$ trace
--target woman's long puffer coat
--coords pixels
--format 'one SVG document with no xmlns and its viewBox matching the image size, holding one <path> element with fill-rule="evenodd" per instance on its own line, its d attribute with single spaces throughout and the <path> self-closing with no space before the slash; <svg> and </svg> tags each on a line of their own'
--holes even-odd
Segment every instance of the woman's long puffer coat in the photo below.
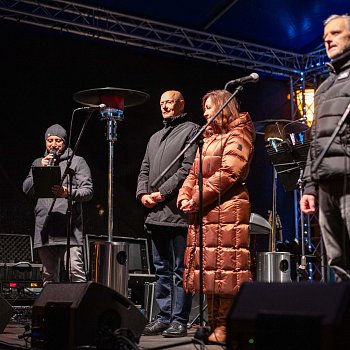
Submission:
<svg viewBox="0 0 350 350">
<path fill-rule="evenodd" d="M 203 176 L 203 292 L 207 294 L 236 294 L 242 283 L 251 280 L 249 245 L 249 229 L 250 205 L 248 192 L 244 182 L 247 177 L 253 153 L 253 143 L 255 139 L 254 127 L 248 113 L 242 113 L 233 123 L 234 128 L 225 134 L 216 134 L 204 139 L 202 162 Z M 184 287 L 186 291 L 199 292 L 199 233 L 198 214 L 190 214 L 185 260 Z M 198 206 L 199 204 L 198 172 L 199 168 L 199 156 L 198 151 L 194 163 L 179 193 L 177 203 L 179 207 L 182 200 L 192 198 Z"/>
</svg>

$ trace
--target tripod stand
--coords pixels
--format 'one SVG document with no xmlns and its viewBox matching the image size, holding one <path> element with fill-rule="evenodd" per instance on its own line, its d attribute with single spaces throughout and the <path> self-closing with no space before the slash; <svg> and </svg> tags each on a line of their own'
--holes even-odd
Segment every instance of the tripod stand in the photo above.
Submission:
<svg viewBox="0 0 350 350">
<path fill-rule="evenodd" d="M 190 328 L 198 321 L 201 314 L 202 313 L 203 315 L 206 309 L 207 311 L 208 306 L 206 302 L 204 302 L 205 304 L 202 310 L 199 310 L 199 312 L 194 318 L 188 325 L 188 328 Z M 203 319 L 204 323 L 205 322 L 207 321 Z"/>
</svg>

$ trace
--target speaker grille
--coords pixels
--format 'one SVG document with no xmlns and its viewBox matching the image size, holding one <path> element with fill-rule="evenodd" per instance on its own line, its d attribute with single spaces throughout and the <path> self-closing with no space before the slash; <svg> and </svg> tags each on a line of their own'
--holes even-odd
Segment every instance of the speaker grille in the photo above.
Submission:
<svg viewBox="0 0 350 350">
<path fill-rule="evenodd" d="M 31 236 L 27 235 L 7 234 L 0 234 L 0 262 L 5 263 L 14 263 L 23 261 L 28 262 L 33 262 L 32 240 Z"/>
</svg>

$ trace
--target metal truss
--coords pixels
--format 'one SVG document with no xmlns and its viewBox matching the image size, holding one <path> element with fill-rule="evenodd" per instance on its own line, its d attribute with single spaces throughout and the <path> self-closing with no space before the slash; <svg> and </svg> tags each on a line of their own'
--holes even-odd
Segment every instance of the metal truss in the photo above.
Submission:
<svg viewBox="0 0 350 350">
<path fill-rule="evenodd" d="M 318 220 L 317 215 L 305 215 L 300 210 L 299 203 L 301 195 L 300 187 L 298 190 L 294 190 L 294 208 L 295 230 L 295 240 L 300 244 L 304 243 L 305 249 L 308 255 L 306 259 L 305 270 L 306 278 L 309 280 L 316 280 L 325 281 L 327 280 L 326 265 L 326 261 L 324 252 L 322 239 L 319 233 L 317 235 L 315 227 L 318 226 Z M 315 72 L 307 76 L 303 75 L 299 77 L 290 77 L 291 110 L 292 120 L 296 120 L 297 114 L 297 103 L 295 100 L 294 91 L 299 90 L 304 91 L 306 87 L 311 86 L 316 89 L 317 87 L 316 74 Z M 306 110 L 307 109 L 303 109 L 305 114 Z M 304 143 L 301 139 L 300 142 Z"/>
<path fill-rule="evenodd" d="M 302 239 L 304 242 L 306 257 L 305 271 L 306 279 L 310 281 L 315 280 L 326 282 L 328 278 L 327 273 L 327 264 L 323 244 L 322 238 L 319 231 L 316 234 L 316 225 L 318 228 L 318 218 L 316 214 L 310 215 L 306 215 L 301 212 L 298 204 L 300 199 L 300 194 L 298 190 L 294 192 L 297 205 L 294 209 L 297 211 L 296 218 L 297 216 L 296 236 L 295 240 L 301 245 Z"/>
<path fill-rule="evenodd" d="M 0 0 L 0 19 L 23 23 L 58 31 L 65 32 L 98 40 L 113 42 L 119 44 L 153 50 L 160 52 L 188 57 L 195 59 L 267 73 L 276 76 L 288 77 L 293 76 L 304 76 L 310 74 L 321 74 L 324 70 L 324 64 L 326 57 L 324 50 L 318 50 L 304 55 L 246 42 L 226 37 L 172 25 L 124 14 L 99 7 L 90 6 L 75 2 L 60 0 L 54 1 L 50 0 L 36 1 L 25 0 L 21 1 L 9 0 Z"/>
</svg>

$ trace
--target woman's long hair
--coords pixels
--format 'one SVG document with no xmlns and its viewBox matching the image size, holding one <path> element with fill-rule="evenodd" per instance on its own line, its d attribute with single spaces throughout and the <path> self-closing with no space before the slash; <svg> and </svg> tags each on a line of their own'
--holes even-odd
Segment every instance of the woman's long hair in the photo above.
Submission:
<svg viewBox="0 0 350 350">
<path fill-rule="evenodd" d="M 232 128 L 231 124 L 239 115 L 239 105 L 236 99 L 237 98 L 233 98 L 217 117 L 208 127 L 204 134 L 205 138 L 213 134 L 223 133 L 227 133 Z M 210 97 L 214 106 L 216 112 L 218 111 L 225 102 L 229 99 L 232 94 L 226 90 L 214 90 L 205 94 L 202 99 L 202 107 L 204 112 L 206 100 Z"/>
</svg>

